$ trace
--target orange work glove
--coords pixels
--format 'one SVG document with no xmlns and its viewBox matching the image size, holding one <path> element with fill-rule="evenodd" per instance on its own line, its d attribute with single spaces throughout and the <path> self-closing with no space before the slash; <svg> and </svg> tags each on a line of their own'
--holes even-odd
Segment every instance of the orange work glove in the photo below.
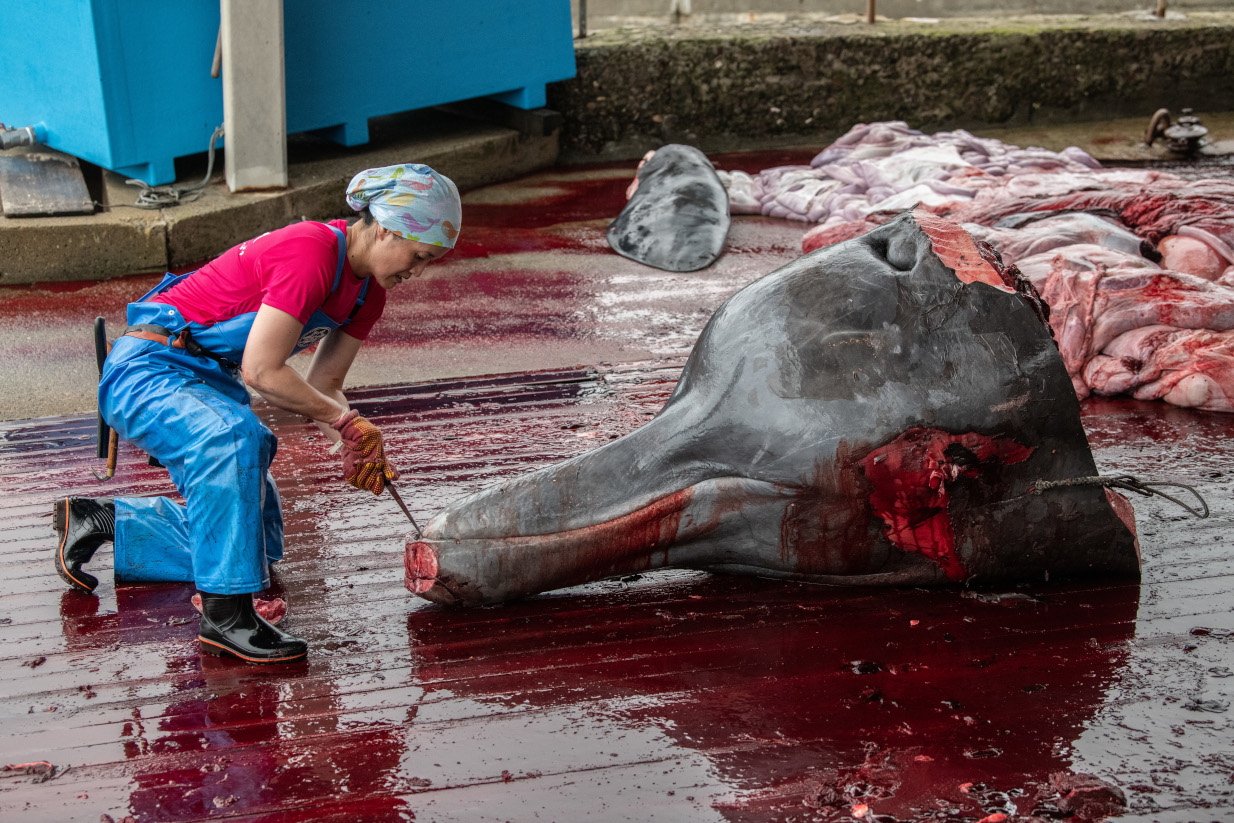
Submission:
<svg viewBox="0 0 1234 823">
<path fill-rule="evenodd" d="M 398 480 L 399 472 L 388 462 L 384 452 L 383 437 L 379 429 L 355 410 L 349 410 L 331 425 L 342 436 L 345 481 L 353 487 L 380 495 L 384 490 L 386 481 Z"/>
</svg>

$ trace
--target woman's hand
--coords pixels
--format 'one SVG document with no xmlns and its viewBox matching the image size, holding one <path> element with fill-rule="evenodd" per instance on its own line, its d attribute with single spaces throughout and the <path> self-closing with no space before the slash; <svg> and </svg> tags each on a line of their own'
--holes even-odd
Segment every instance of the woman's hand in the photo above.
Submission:
<svg viewBox="0 0 1234 823">
<path fill-rule="evenodd" d="M 353 409 L 344 413 L 331 427 L 341 435 L 343 445 L 344 479 L 355 488 L 369 491 L 379 496 L 385 488 L 385 482 L 399 479 L 399 473 L 388 461 L 384 452 L 384 439 L 380 429 Z"/>
</svg>

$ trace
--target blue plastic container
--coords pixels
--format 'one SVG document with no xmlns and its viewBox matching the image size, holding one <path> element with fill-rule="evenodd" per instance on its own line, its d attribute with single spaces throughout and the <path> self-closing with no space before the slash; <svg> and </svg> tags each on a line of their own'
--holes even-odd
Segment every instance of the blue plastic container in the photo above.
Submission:
<svg viewBox="0 0 1234 823">
<path fill-rule="evenodd" d="M 0 121 L 11 127 L 43 125 L 48 146 L 153 185 L 174 181 L 174 158 L 204 151 L 215 127 L 222 123 L 222 84 L 209 75 L 219 24 L 219 0 L 1 0 L 0 5 Z M 545 84 L 574 76 L 575 69 L 569 0 L 417 0 L 339 3 L 322 0 L 284 0 L 284 21 L 287 133 L 317 130 L 347 146 L 367 143 L 370 117 L 485 96 L 526 109 L 545 105 Z"/>
</svg>

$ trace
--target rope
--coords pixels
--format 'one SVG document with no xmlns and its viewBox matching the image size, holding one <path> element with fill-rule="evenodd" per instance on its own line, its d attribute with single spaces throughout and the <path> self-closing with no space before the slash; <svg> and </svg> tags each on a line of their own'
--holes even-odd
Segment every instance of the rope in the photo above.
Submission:
<svg viewBox="0 0 1234 823">
<path fill-rule="evenodd" d="M 204 178 L 196 184 L 180 187 L 167 185 L 155 187 L 137 179 L 126 179 L 126 184 L 142 188 L 134 205 L 139 208 L 148 209 L 156 209 L 173 206 L 193 201 L 199 196 L 212 177 L 215 153 L 216 140 L 224 134 L 224 128 L 221 124 L 214 131 L 210 139 L 208 149 L 208 166 Z"/>
<path fill-rule="evenodd" d="M 1097 486 L 1120 489 L 1138 494 L 1146 497 L 1159 496 L 1176 504 L 1199 519 L 1208 518 L 1210 511 L 1207 503 L 1194 487 L 1182 483 L 1161 481 L 1142 481 L 1131 475 L 1110 476 L 1101 476 L 1074 478 L 1061 480 L 1039 480 L 1032 489 L 1032 493 L 1039 494 L 1050 489 L 1072 487 Z M 1157 487 L 1169 487 L 1185 489 L 1199 501 L 1200 508 L 1195 508 L 1162 491 Z"/>
</svg>

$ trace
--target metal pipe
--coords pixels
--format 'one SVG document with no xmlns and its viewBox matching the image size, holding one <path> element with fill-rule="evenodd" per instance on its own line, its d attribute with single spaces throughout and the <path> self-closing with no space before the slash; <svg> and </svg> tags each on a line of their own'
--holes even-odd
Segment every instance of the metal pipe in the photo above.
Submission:
<svg viewBox="0 0 1234 823">
<path fill-rule="evenodd" d="M 1171 125 L 1171 116 L 1168 108 L 1160 108 L 1152 116 L 1145 133 L 1145 142 L 1146 146 L 1152 146 L 1156 139 L 1164 135 L 1165 129 Z"/>
<path fill-rule="evenodd" d="M 876 8 L 876 0 L 867 0 L 866 11 L 867 23 L 871 25 L 875 24 Z"/>
<path fill-rule="evenodd" d="M 579 32 L 578 37 L 583 40 L 587 35 L 587 0 L 578 0 L 579 4 Z"/>
<path fill-rule="evenodd" d="M 36 145 L 42 143 L 45 138 L 45 131 L 41 125 L 34 125 L 0 131 L 0 150 L 5 150 L 21 146 Z"/>
</svg>

